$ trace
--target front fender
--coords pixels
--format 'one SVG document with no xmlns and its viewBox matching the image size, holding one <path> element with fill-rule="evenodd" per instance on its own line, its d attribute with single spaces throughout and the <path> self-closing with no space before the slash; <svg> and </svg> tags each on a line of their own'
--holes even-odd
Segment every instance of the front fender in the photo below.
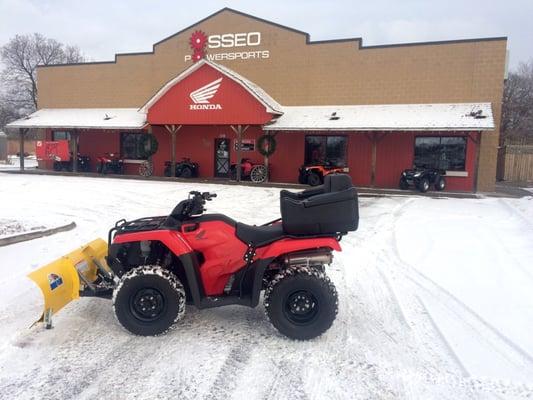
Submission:
<svg viewBox="0 0 533 400">
<path fill-rule="evenodd" d="M 113 244 L 119 244 L 144 241 L 158 241 L 162 243 L 178 257 L 193 251 L 189 244 L 177 231 L 171 230 L 159 230 L 155 231 L 149 231 L 129 233 L 121 234 L 116 236 L 113 241 Z"/>
</svg>

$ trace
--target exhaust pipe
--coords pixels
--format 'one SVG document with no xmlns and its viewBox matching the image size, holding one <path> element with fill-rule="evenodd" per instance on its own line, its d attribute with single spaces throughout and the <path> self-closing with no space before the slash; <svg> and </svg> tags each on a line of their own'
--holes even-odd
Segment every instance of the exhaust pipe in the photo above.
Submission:
<svg viewBox="0 0 533 400">
<path fill-rule="evenodd" d="M 332 263 L 333 256 L 330 250 L 324 249 L 319 249 L 315 250 L 311 250 L 287 254 L 284 259 L 284 263 L 291 266 L 297 265 L 298 266 L 306 266 L 327 265 Z"/>
</svg>

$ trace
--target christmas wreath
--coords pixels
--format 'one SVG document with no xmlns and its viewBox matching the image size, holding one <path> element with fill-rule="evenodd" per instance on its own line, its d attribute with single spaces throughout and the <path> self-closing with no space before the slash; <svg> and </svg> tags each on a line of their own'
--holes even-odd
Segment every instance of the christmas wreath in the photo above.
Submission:
<svg viewBox="0 0 533 400">
<path fill-rule="evenodd" d="M 262 155 L 267 157 L 271 155 L 275 152 L 277 143 L 274 137 L 270 135 L 265 134 L 258 138 L 257 143 L 258 152 Z"/>
<path fill-rule="evenodd" d="M 141 157 L 146 159 L 150 157 L 157 152 L 158 148 L 158 142 L 154 135 L 150 134 L 142 134 L 139 143 L 139 151 Z"/>
</svg>

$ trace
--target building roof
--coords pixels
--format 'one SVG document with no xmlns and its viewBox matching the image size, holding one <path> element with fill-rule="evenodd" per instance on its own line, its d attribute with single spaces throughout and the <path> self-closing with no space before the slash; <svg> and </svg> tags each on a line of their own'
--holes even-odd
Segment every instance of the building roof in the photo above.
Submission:
<svg viewBox="0 0 533 400">
<path fill-rule="evenodd" d="M 265 130 L 272 130 L 295 131 L 301 130 L 310 131 L 314 130 L 319 131 L 337 130 L 342 131 L 407 131 L 420 130 L 439 131 L 462 130 L 494 130 L 494 124 L 493 114 L 490 103 L 456 103 L 452 104 L 406 104 L 384 105 L 294 106 L 283 107 L 284 114 L 275 120 L 269 125 L 264 127 Z"/>
<path fill-rule="evenodd" d="M 180 74 L 168 82 L 138 110 L 146 113 L 150 108 L 175 85 L 179 82 L 184 79 L 202 66 L 206 64 L 217 70 L 224 75 L 238 83 L 263 105 L 268 113 L 280 115 L 283 114 L 283 107 L 278 103 L 260 87 L 240 75 L 234 71 L 221 65 L 205 59 L 203 59 L 195 63 Z"/>
<path fill-rule="evenodd" d="M 7 128 L 55 128 L 78 129 L 142 129 L 146 124 L 146 114 L 137 110 L 136 108 L 102 108 L 94 109 L 90 108 L 86 109 L 72 108 L 59 108 L 57 109 L 42 109 L 35 112 L 24 118 L 12 122 L 6 125 Z"/>
<path fill-rule="evenodd" d="M 264 130 L 283 131 L 410 131 L 419 130 L 432 131 L 473 130 L 477 131 L 494 129 L 494 121 L 490 103 L 456 103 L 454 104 L 422 104 L 311 106 L 278 106 L 282 114 L 270 124 L 264 126 Z M 129 130 L 140 129 L 147 125 L 144 107 L 140 110 L 132 108 L 66 109 L 41 109 L 24 118 L 12 122 L 6 125 L 7 128 L 53 128 L 76 129 L 124 129 Z"/>
</svg>

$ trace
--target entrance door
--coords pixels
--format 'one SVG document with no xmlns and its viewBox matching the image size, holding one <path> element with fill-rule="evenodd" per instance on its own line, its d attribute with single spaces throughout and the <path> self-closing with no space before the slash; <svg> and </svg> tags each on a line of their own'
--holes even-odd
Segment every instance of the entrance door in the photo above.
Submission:
<svg viewBox="0 0 533 400">
<path fill-rule="evenodd" d="M 216 138 L 215 141 L 215 166 L 214 177 L 228 177 L 230 169 L 230 140 L 225 138 Z"/>
</svg>

